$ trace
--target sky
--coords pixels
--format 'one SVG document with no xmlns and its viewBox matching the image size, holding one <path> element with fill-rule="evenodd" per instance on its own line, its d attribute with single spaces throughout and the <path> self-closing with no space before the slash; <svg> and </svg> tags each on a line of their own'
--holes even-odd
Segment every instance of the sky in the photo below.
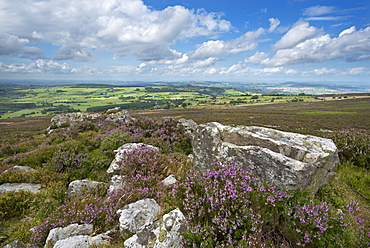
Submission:
<svg viewBox="0 0 370 248">
<path fill-rule="evenodd" d="M 283 82 L 288 81 L 311 82 L 342 82 L 350 84 L 359 83 L 370 85 L 370 0 L 182 0 L 0 0 L 0 79 L 46 79 L 148 81 L 212 81 L 247 82 Z"/>
</svg>

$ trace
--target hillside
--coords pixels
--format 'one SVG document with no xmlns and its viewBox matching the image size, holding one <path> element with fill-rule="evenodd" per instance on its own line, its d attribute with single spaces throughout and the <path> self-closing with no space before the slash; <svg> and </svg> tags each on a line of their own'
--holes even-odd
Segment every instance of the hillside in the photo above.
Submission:
<svg viewBox="0 0 370 248">
<path fill-rule="evenodd" d="M 100 205 L 107 208 L 93 219 L 95 232 L 100 233 L 114 228 L 116 221 L 103 222 L 112 213 L 108 205 L 104 205 L 106 194 L 103 189 L 88 192 L 82 197 L 68 198 L 65 193 L 70 182 L 77 179 L 87 179 L 107 182 L 107 168 L 114 157 L 113 150 L 128 142 L 141 142 L 159 147 L 162 153 L 149 158 L 136 155 L 129 161 L 127 174 L 134 168 L 140 174 L 139 166 L 146 165 L 148 179 L 145 183 L 133 180 L 124 193 L 113 198 L 117 208 L 146 197 L 154 197 L 167 212 L 175 207 L 183 208 L 184 199 L 179 195 L 179 202 L 170 197 L 167 189 L 158 188 L 157 182 L 171 173 L 185 180 L 191 174 L 189 164 L 185 163 L 187 154 L 191 153 L 190 139 L 177 126 L 177 120 L 181 118 L 192 119 L 199 124 L 214 121 L 226 124 L 264 126 L 297 133 L 310 134 L 333 139 L 340 152 L 341 163 L 337 170 L 337 177 L 313 196 L 309 196 L 303 192 L 294 192 L 294 197 L 276 202 L 277 206 L 265 205 L 266 196 L 257 194 L 253 196 L 239 192 L 240 199 L 251 197 L 262 204 L 252 206 L 262 218 L 258 220 L 262 229 L 251 236 L 270 246 L 280 247 L 281 242 L 290 247 L 299 247 L 300 240 L 305 241 L 303 231 L 312 239 L 306 243 L 306 247 L 332 247 L 341 243 L 348 247 L 366 247 L 370 241 L 368 235 L 370 224 L 370 179 L 369 175 L 370 153 L 370 98 L 348 98 L 334 101 L 299 102 L 286 102 L 263 104 L 248 104 L 218 108 L 189 108 L 145 110 L 138 110 L 128 112 L 137 120 L 130 124 L 98 126 L 92 121 L 82 123 L 75 129 L 68 130 L 59 129 L 45 136 L 45 131 L 52 116 L 0 119 L 1 154 L 0 184 L 21 182 L 40 183 L 45 189 L 38 193 L 9 193 L 0 196 L 0 247 L 16 239 L 28 244 L 42 245 L 51 226 L 45 225 L 46 221 L 53 223 L 61 222 L 56 226 L 64 226 L 73 221 L 84 223 L 86 216 L 75 216 L 70 211 L 74 208 L 84 212 L 86 206 Z M 287 204 L 297 204 L 297 214 L 302 204 L 313 209 L 322 209 L 316 217 L 330 216 L 332 222 L 323 224 L 329 231 L 323 231 L 314 223 L 317 219 L 304 215 L 307 225 L 296 223 L 299 227 L 291 229 L 278 219 L 290 219 L 283 214 L 289 209 Z M 211 247 L 227 243 L 228 237 L 240 246 L 248 247 L 244 241 L 245 231 L 250 223 L 244 223 L 230 236 L 220 233 L 215 242 L 208 241 Z M 209 235 L 206 228 L 199 234 L 186 234 L 187 239 L 199 246 L 201 242 L 200 238 Z M 5 172 L 15 165 L 27 165 L 36 170 L 29 174 L 11 171 Z M 203 215 L 204 220 L 194 218 L 194 226 L 212 219 L 212 215 Z M 122 247 L 123 239 L 118 237 L 109 247 Z M 341 223 L 336 215 L 338 209 L 342 209 L 345 214 Z M 272 215 L 274 220 L 266 230 L 267 225 L 263 225 Z M 28 229 L 38 226 L 39 233 L 35 235 Z M 357 203 L 361 211 L 346 212 L 347 207 L 357 209 Z M 242 221 L 231 214 L 228 220 L 237 222 Z M 192 196 L 194 201 L 204 193 L 200 191 Z M 341 226 L 344 222 L 353 224 L 345 228 Z M 240 205 L 229 205 L 236 208 Z M 164 170 L 163 164 L 168 165 Z M 97 210 L 92 207 L 89 211 Z M 313 237 L 316 233 L 321 235 Z"/>
</svg>

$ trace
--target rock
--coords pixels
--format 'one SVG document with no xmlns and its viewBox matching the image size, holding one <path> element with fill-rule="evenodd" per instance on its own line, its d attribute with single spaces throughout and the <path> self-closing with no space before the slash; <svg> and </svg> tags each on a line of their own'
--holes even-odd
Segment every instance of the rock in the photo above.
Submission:
<svg viewBox="0 0 370 248">
<path fill-rule="evenodd" d="M 27 246 L 21 242 L 19 241 L 14 241 L 9 244 L 3 247 L 4 248 L 28 248 L 28 246 Z"/>
<path fill-rule="evenodd" d="M 110 180 L 108 191 L 110 193 L 117 190 L 122 189 L 125 184 L 125 180 L 126 176 L 122 175 L 113 175 Z"/>
<path fill-rule="evenodd" d="M 9 191 L 13 191 L 17 192 L 23 190 L 27 191 L 31 191 L 32 193 L 36 193 L 41 190 L 42 187 L 41 184 L 20 183 L 19 183 L 6 183 L 0 185 L 0 195 L 4 195 L 5 193 Z"/>
<path fill-rule="evenodd" d="M 137 233 L 128 239 L 124 243 L 124 247 L 129 248 L 143 248 L 147 247 L 162 248 L 174 248 L 181 247 L 182 235 L 187 229 L 186 225 L 186 221 L 184 216 L 180 210 L 176 209 L 169 213 L 164 215 L 161 220 L 155 224 L 156 228 L 154 230 L 153 226 L 148 227 Z"/>
<path fill-rule="evenodd" d="M 134 118 L 129 115 L 127 111 L 121 111 L 118 109 L 112 109 L 114 110 L 109 110 L 104 113 L 82 113 L 80 112 L 57 115 L 52 118 L 50 122 L 50 126 L 46 129 L 47 133 L 51 133 L 54 129 L 63 128 L 68 128 L 70 129 L 77 126 L 81 123 L 94 120 L 99 120 L 98 126 L 107 125 L 111 123 L 124 123 L 132 121 Z"/>
<path fill-rule="evenodd" d="M 50 247 L 54 245 L 57 241 L 66 239 L 73 236 L 85 235 L 89 235 L 93 233 L 93 225 L 91 224 L 81 224 L 83 225 L 75 224 L 71 224 L 70 226 L 64 227 L 55 228 L 50 231 L 46 240 L 45 247 Z"/>
<path fill-rule="evenodd" d="M 118 210 L 117 213 L 120 216 L 119 219 L 121 235 L 125 237 L 128 235 L 136 233 L 138 231 L 143 230 L 147 226 L 151 225 L 156 218 L 161 209 L 154 199 L 147 198 L 125 206 L 122 210 Z"/>
<path fill-rule="evenodd" d="M 188 133 L 192 135 L 195 131 L 198 124 L 194 121 L 192 119 L 188 119 L 180 118 L 178 121 L 178 125 L 183 126 L 185 128 L 185 132 Z"/>
<path fill-rule="evenodd" d="M 67 192 L 68 196 L 75 196 L 79 194 L 80 194 L 81 190 L 87 187 L 92 188 L 94 188 L 100 185 L 102 185 L 105 183 L 95 181 L 85 180 L 75 180 L 70 183 L 68 187 L 68 191 Z"/>
<path fill-rule="evenodd" d="M 32 172 L 36 170 L 28 166 L 15 166 L 13 167 L 9 170 L 14 171 L 28 172 Z"/>
<path fill-rule="evenodd" d="M 123 145 L 116 150 L 113 151 L 116 153 L 115 158 L 110 165 L 109 169 L 108 167 L 107 173 L 111 175 L 118 174 L 119 174 L 120 170 L 120 167 L 119 162 L 127 158 L 127 154 L 132 151 L 135 150 L 152 149 L 159 152 L 159 148 L 141 143 L 128 143 Z"/>
<path fill-rule="evenodd" d="M 134 120 L 134 118 L 129 115 L 128 111 L 121 111 L 120 108 L 116 108 L 105 111 L 107 112 L 105 113 L 108 114 L 104 120 L 102 124 L 102 125 L 106 125 L 112 123 L 126 123 L 130 122 Z"/>
<path fill-rule="evenodd" d="M 90 248 L 93 246 L 106 245 L 110 245 L 109 241 L 110 237 L 105 234 L 101 234 L 96 236 L 91 237 L 86 235 L 80 235 L 74 236 L 61 240 L 57 241 L 53 247 L 54 248 Z"/>
<path fill-rule="evenodd" d="M 215 122 L 198 125 L 192 142 L 193 148 L 193 161 L 195 168 L 203 171 L 212 168 L 213 161 L 218 161 L 222 165 L 233 163 L 249 171 L 262 181 L 273 183 L 277 188 L 286 190 L 303 189 L 309 189 L 314 193 L 336 175 L 334 171 L 339 163 L 337 148 L 332 140 L 322 138 L 313 136 L 281 131 L 269 128 L 250 126 L 251 127 L 243 126 L 236 127 L 226 126 Z"/>
<path fill-rule="evenodd" d="M 170 175 L 166 178 L 163 180 L 162 181 L 163 184 L 167 186 L 175 184 L 177 181 L 174 175 L 170 174 L 172 175 Z"/>
</svg>

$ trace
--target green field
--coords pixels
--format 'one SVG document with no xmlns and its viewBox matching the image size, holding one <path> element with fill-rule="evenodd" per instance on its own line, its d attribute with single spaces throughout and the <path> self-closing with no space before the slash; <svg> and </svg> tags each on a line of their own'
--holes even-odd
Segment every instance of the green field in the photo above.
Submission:
<svg viewBox="0 0 370 248">
<path fill-rule="evenodd" d="M 327 100 L 339 100 L 339 97 L 320 97 L 301 93 L 297 95 L 281 94 L 262 94 L 260 90 L 256 91 L 251 90 L 195 86 L 188 84 L 181 86 L 125 86 L 123 87 L 119 86 L 95 84 L 77 84 L 74 85 L 0 85 L 0 118 L 35 116 L 49 115 L 72 112 L 101 112 L 114 107 L 130 110 L 178 109 L 189 108 L 227 108 L 237 105 L 245 105 L 249 106 L 257 104 L 268 103 L 297 102 L 313 102 Z"/>
</svg>

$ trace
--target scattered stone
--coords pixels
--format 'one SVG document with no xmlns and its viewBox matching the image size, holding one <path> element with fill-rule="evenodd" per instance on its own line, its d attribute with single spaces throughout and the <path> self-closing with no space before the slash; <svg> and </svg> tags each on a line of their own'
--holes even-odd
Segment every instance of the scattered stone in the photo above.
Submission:
<svg viewBox="0 0 370 248">
<path fill-rule="evenodd" d="M 176 209 L 169 213 L 164 215 L 160 221 L 151 226 L 145 228 L 128 239 L 124 243 L 124 247 L 129 248 L 144 248 L 148 247 L 163 248 L 174 248 L 181 247 L 182 235 L 187 229 L 185 217 L 180 210 Z M 154 230 L 154 225 L 156 227 Z"/>
<path fill-rule="evenodd" d="M 75 180 L 70 183 L 68 187 L 68 191 L 67 192 L 68 196 L 75 196 L 80 194 L 82 189 L 86 188 L 86 187 L 90 188 L 94 188 L 100 185 L 102 185 L 105 183 L 95 181 L 85 180 Z"/>
<path fill-rule="evenodd" d="M 17 165 L 13 167 L 9 170 L 14 171 L 28 172 L 32 172 L 36 170 L 28 166 L 19 166 Z"/>
<path fill-rule="evenodd" d="M 107 173 L 111 175 L 118 174 L 119 174 L 121 167 L 119 163 L 120 161 L 124 160 L 127 156 L 128 153 L 134 150 L 152 149 L 159 152 L 159 148 L 149 145 L 142 143 L 128 143 L 123 145 L 116 150 L 113 151 L 116 153 L 115 158 L 110 165 L 110 166 L 107 171 Z"/>
<path fill-rule="evenodd" d="M 3 247 L 4 248 L 28 248 L 28 246 L 27 246 L 21 242 L 19 241 L 14 241 Z"/>
<path fill-rule="evenodd" d="M 303 189 L 309 189 L 314 193 L 336 175 L 334 171 L 339 163 L 338 152 L 333 140 L 313 136 L 281 131 L 269 128 L 250 126 L 240 126 L 236 127 L 226 126 L 216 122 L 199 125 L 196 129 L 192 143 L 193 147 L 193 164 L 199 170 L 203 171 L 212 168 L 213 161 L 218 161 L 222 165 L 233 163 L 249 171 L 262 181 L 273 183 L 277 188 L 286 190 Z"/>
<path fill-rule="evenodd" d="M 143 229 L 147 226 L 151 225 L 156 218 L 161 209 L 154 199 L 145 198 L 147 199 L 140 200 L 134 203 L 129 204 L 122 209 L 117 211 L 117 214 L 120 216 L 119 219 L 121 235 L 124 237 L 133 234 Z"/>
<path fill-rule="evenodd" d="M 170 175 L 162 181 L 163 184 L 167 186 L 175 184 L 177 181 L 177 180 L 174 175 L 170 174 L 172 175 Z"/>
<path fill-rule="evenodd" d="M 18 192 L 22 190 L 27 191 L 31 191 L 32 193 L 36 193 L 40 191 L 42 187 L 42 185 L 40 184 L 20 183 L 5 183 L 0 185 L 0 195 L 3 195 L 7 193 L 5 192 L 13 191 Z"/>
<path fill-rule="evenodd" d="M 89 235 L 93 233 L 93 225 L 91 224 L 81 224 L 83 225 L 75 224 L 71 224 L 70 226 L 64 227 L 55 228 L 50 231 L 46 240 L 45 247 L 52 247 L 57 241 L 66 239 L 73 236 L 85 235 Z"/>
<path fill-rule="evenodd" d="M 58 240 L 53 247 L 54 248 L 90 248 L 93 246 L 105 245 L 109 245 L 110 244 L 109 240 L 111 240 L 109 236 L 105 234 L 101 234 L 96 236 L 91 237 L 87 235 L 79 235 L 70 237 L 62 240 Z"/>
</svg>

